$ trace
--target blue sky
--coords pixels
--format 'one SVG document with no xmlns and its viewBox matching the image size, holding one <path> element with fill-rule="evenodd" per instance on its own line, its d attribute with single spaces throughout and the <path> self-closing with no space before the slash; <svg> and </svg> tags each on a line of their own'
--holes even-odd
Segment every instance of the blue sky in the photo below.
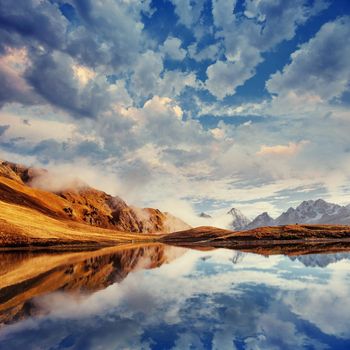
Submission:
<svg viewBox="0 0 350 350">
<path fill-rule="evenodd" d="M 0 158 L 56 169 L 63 181 L 70 176 L 79 176 L 94 186 L 121 196 L 131 203 L 141 206 L 154 206 L 170 211 L 195 224 L 197 211 L 218 212 L 234 205 L 251 217 L 264 210 L 274 215 L 304 199 L 320 198 L 344 204 L 349 204 L 350 152 L 348 137 L 350 129 L 350 17 L 350 3 L 345 0 L 174 0 L 154 1 L 122 0 L 88 1 L 22 0 L 16 1 L 0 0 L 0 123 Z"/>
</svg>

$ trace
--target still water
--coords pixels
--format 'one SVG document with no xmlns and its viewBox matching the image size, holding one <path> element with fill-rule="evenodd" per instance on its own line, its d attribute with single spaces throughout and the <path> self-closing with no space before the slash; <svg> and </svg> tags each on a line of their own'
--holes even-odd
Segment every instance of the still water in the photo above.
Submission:
<svg viewBox="0 0 350 350">
<path fill-rule="evenodd" d="M 290 257 L 279 255 L 267 256 L 221 249 L 201 251 L 165 246 L 152 245 L 143 247 L 110 248 L 92 252 L 50 253 L 0 253 L 0 349 L 166 349 L 350 349 L 350 253 L 316 254 Z"/>
</svg>

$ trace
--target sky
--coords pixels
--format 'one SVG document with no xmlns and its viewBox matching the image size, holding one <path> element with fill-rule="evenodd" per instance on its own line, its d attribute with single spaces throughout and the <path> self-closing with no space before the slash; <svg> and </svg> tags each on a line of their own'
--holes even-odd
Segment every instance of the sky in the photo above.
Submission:
<svg viewBox="0 0 350 350">
<path fill-rule="evenodd" d="M 133 205 L 155 207 L 169 211 L 193 224 L 201 211 L 216 214 L 235 206 L 250 218 L 266 210 L 274 216 L 306 199 L 320 198 L 341 204 L 350 204 L 350 2 L 345 0 L 116 0 L 0 0 L 0 158 L 55 170 L 59 180 L 77 176 L 92 185 L 114 195 L 119 195 Z"/>
</svg>

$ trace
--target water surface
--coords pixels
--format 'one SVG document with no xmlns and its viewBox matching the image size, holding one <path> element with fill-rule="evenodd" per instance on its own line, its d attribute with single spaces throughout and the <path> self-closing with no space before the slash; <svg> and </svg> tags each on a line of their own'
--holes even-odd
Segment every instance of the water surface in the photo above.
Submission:
<svg viewBox="0 0 350 350">
<path fill-rule="evenodd" d="M 105 249 L 101 251 L 73 253 L 5 253 L 0 256 L 0 349 L 221 349 L 350 349 L 350 253 L 316 254 L 289 257 L 281 255 L 267 256 L 221 249 L 205 251 L 200 251 L 156 245 L 142 247 Z"/>
</svg>

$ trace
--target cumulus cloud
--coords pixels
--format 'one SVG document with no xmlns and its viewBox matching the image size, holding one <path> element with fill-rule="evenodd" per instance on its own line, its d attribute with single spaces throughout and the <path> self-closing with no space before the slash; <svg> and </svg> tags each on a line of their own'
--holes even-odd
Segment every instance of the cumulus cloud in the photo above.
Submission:
<svg viewBox="0 0 350 350">
<path fill-rule="evenodd" d="M 213 17 L 214 23 L 217 27 L 226 28 L 234 24 L 233 23 L 235 18 L 233 13 L 236 4 L 236 0 L 214 0 L 213 3 L 212 13 Z"/>
<path fill-rule="evenodd" d="M 190 57 L 195 60 L 200 62 L 205 60 L 209 60 L 214 61 L 218 56 L 220 52 L 220 47 L 221 47 L 219 43 L 209 45 L 201 49 L 198 49 L 198 45 L 195 43 L 188 46 L 188 52 Z"/>
<path fill-rule="evenodd" d="M 276 45 L 284 40 L 288 40 L 292 39 L 298 26 L 306 22 L 310 17 L 315 15 L 324 9 L 328 5 L 322 1 L 315 2 L 313 5 L 309 5 L 306 0 L 290 1 L 271 1 L 269 0 L 265 1 L 249 1 L 246 5 L 245 18 L 237 18 L 237 14 L 233 12 L 235 7 L 235 1 L 214 1 L 213 12 L 214 24 L 221 29 L 216 34 L 217 37 L 222 38 L 224 45 L 224 53 L 228 62 L 219 61 L 208 67 L 206 86 L 211 93 L 218 98 L 222 99 L 226 96 L 235 94 L 235 88 L 241 85 L 255 74 L 255 70 L 258 64 L 263 61 L 262 53 L 270 50 Z M 221 90 L 218 83 L 222 79 L 224 83 Z"/>
<path fill-rule="evenodd" d="M 185 51 L 182 47 L 181 49 L 182 44 L 181 40 L 175 37 L 168 37 L 162 46 L 161 51 L 171 59 L 176 60 L 182 60 L 185 58 L 186 54 L 186 49 Z"/>
<path fill-rule="evenodd" d="M 282 96 L 292 91 L 299 96 L 305 96 L 318 102 L 322 100 L 330 101 L 334 98 L 340 98 L 344 92 L 349 89 L 350 77 L 350 64 L 347 58 L 350 54 L 350 17 L 341 17 L 334 21 L 324 24 L 314 37 L 304 44 L 296 51 L 291 56 L 291 63 L 285 66 L 282 71 L 273 74 L 266 84 L 269 91 Z"/>
<path fill-rule="evenodd" d="M 0 5 L 0 16 L 1 28 L 3 35 L 1 36 L 0 45 L 8 45 L 19 46 L 27 43 L 27 40 L 40 43 L 48 47 L 56 49 L 63 48 L 65 40 L 65 35 L 68 25 L 67 19 L 63 16 L 58 7 L 54 2 L 47 1 L 23 0 L 19 0 L 14 7 L 12 0 L 1 0 Z"/>
<path fill-rule="evenodd" d="M 101 76 L 92 80 L 94 73 L 90 70 L 81 66 L 77 66 L 71 57 L 56 51 L 51 54 L 46 54 L 39 55 L 31 67 L 27 70 L 26 75 L 27 79 L 39 94 L 50 103 L 68 111 L 73 113 L 78 117 L 95 117 L 109 106 L 110 102 L 110 96 L 108 92 L 109 86 L 105 77 Z"/>
<path fill-rule="evenodd" d="M 179 22 L 189 28 L 199 20 L 204 4 L 204 0 L 197 0 L 193 1 L 187 0 L 171 0 L 171 1 L 175 7 L 175 12 L 179 18 Z"/>
<path fill-rule="evenodd" d="M 150 96 L 152 91 L 156 89 L 157 84 L 160 74 L 163 70 L 163 60 L 162 55 L 149 50 L 141 55 L 140 56 L 134 69 L 134 72 L 132 78 L 133 91 L 138 95 L 145 96 Z"/>
<path fill-rule="evenodd" d="M 86 161 L 87 165 L 111 173 L 126 199 L 149 206 L 153 201 L 159 203 L 170 198 L 174 199 L 174 213 L 181 211 L 177 201 L 189 201 L 196 206 L 208 201 L 208 209 L 214 210 L 234 206 L 243 207 L 252 216 L 264 208 L 276 214 L 278 207 L 273 198 L 281 196 L 280 191 L 292 192 L 296 188 L 317 188 L 335 201 L 348 202 L 350 198 L 340 190 L 349 183 L 348 109 L 346 102 L 349 80 L 347 57 L 349 18 L 342 17 L 323 25 L 315 37 L 300 45 L 282 70 L 272 75 L 265 86 L 272 96 L 263 100 L 246 96 L 238 88 L 257 73 L 256 69 L 267 53 L 280 57 L 278 44 L 296 37 L 295 33 L 310 19 L 328 6 L 326 1 L 288 0 L 247 1 L 237 6 L 235 1 L 173 0 L 169 17 L 161 21 L 156 3 L 149 1 L 49 1 L 19 0 L 15 6 L 9 0 L 0 0 L 0 73 L 2 80 L 0 91 L 1 150 L 4 157 L 40 165 Z M 161 33 L 154 32 L 153 21 L 163 26 Z M 288 206 L 292 195 L 288 194 L 279 204 Z M 196 211 L 184 204 L 193 219 Z M 237 98 L 225 98 L 238 92 Z M 107 181 L 113 191 L 112 181 Z"/>
<path fill-rule="evenodd" d="M 232 61 L 217 61 L 207 68 L 207 78 L 205 86 L 213 95 L 222 100 L 226 96 L 234 94 L 236 87 L 242 85 L 246 80 L 254 75 L 253 67 L 262 60 L 260 56 L 256 54 L 256 51 L 249 52 L 248 50 L 244 52 L 240 53 L 240 57 L 236 58 Z M 250 70 L 246 65 L 246 59 L 250 62 L 252 68 Z"/>
</svg>

